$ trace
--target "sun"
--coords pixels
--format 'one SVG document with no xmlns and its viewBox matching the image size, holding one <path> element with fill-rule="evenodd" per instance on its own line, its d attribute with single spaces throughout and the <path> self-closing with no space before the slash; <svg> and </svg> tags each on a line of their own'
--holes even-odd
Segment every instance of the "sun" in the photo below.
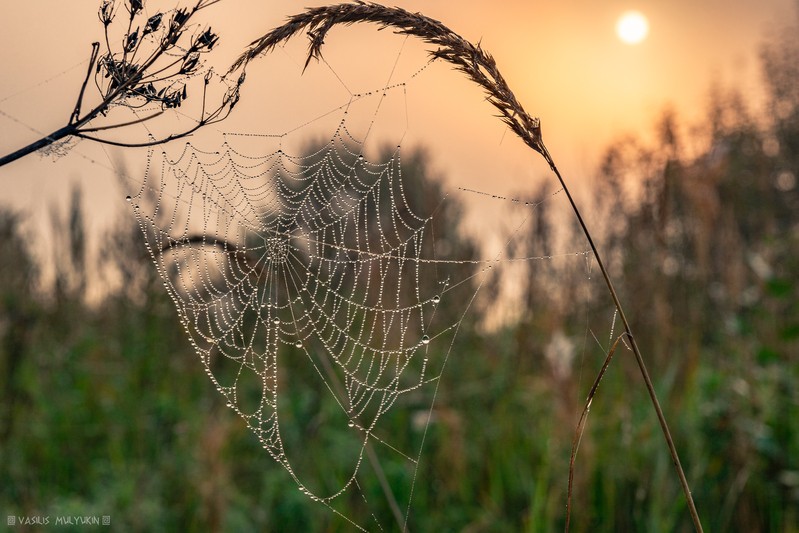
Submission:
<svg viewBox="0 0 799 533">
<path fill-rule="evenodd" d="M 649 25 L 646 17 L 641 13 L 637 11 L 627 11 L 620 16 L 616 24 L 616 32 L 620 40 L 628 44 L 637 44 L 643 41 L 649 33 Z"/>
</svg>

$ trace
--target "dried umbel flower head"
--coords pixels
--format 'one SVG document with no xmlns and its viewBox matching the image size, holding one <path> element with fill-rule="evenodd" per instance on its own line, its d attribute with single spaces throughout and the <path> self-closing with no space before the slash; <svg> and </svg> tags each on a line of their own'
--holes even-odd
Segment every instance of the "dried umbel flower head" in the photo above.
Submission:
<svg viewBox="0 0 799 533">
<path fill-rule="evenodd" d="M 105 98 L 117 94 L 126 100 L 126 106 L 141 107 L 155 103 L 163 109 L 179 107 L 188 96 L 185 80 L 203 68 L 202 56 L 213 49 L 219 37 L 209 28 L 197 30 L 189 27 L 189 20 L 198 9 L 179 8 L 170 14 L 158 12 L 137 25 L 136 20 L 143 15 L 144 0 L 133 1 L 125 0 L 125 5 L 131 17 L 127 32 L 123 35 L 121 52 L 111 48 L 112 37 L 110 33 L 111 23 L 118 8 L 115 0 L 106 0 L 101 4 L 99 15 L 106 32 L 106 51 L 98 58 L 95 82 Z M 210 2 L 199 2 L 199 9 Z M 161 24 L 166 17 L 169 22 Z"/>
<path fill-rule="evenodd" d="M 110 25 L 113 20 L 114 16 L 114 8 L 115 4 L 113 0 L 104 0 L 101 5 L 99 12 L 99 18 L 102 23 L 106 26 Z"/>
<path fill-rule="evenodd" d="M 146 0 L 101 0 L 97 14 L 104 31 L 103 44 L 93 43 L 89 66 L 74 108 L 65 126 L 18 150 L 0 158 L 0 167 L 67 137 L 75 137 L 120 146 L 151 146 L 189 135 L 203 126 L 225 120 L 239 99 L 243 76 L 215 76 L 202 58 L 216 47 L 219 37 L 210 27 L 203 27 L 193 22 L 196 13 L 222 0 L 193 0 L 193 6 L 148 14 Z M 195 109 L 194 123 L 183 130 L 156 138 L 147 132 L 145 141 L 123 141 L 109 138 L 106 133 L 112 130 L 129 130 L 132 126 L 155 119 L 167 110 L 182 106 L 193 93 L 198 101 Z M 101 100 L 85 112 L 83 107 L 87 86 L 92 78 Z M 211 79 L 218 79 L 220 87 L 211 87 Z M 125 110 L 142 112 L 124 117 Z"/>
</svg>

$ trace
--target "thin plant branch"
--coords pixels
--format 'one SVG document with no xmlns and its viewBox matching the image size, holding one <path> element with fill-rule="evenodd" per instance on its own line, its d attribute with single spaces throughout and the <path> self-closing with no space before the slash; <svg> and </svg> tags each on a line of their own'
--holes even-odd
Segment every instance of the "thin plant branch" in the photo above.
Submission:
<svg viewBox="0 0 799 533">
<path fill-rule="evenodd" d="M 208 88 L 213 72 L 204 69 L 201 57 L 213 49 L 219 37 L 208 28 L 201 29 L 192 22 L 196 13 L 222 0 L 196 0 L 192 7 L 173 9 L 170 14 L 158 12 L 145 18 L 144 0 L 102 0 L 99 11 L 99 18 L 104 27 L 105 50 L 100 53 L 100 42 L 93 43 L 87 73 L 82 83 L 76 103 L 66 125 L 23 147 L 0 158 L 0 167 L 67 137 L 74 137 L 122 147 L 139 147 L 156 145 L 189 136 L 203 126 L 225 120 L 237 103 L 244 76 L 220 79 L 226 87 L 216 107 L 208 107 Z M 96 136 L 97 133 L 118 130 L 146 122 L 161 116 L 165 110 L 179 107 L 188 97 L 187 84 L 199 74 L 202 78 L 202 100 L 196 124 L 181 131 L 142 141 L 115 140 Z M 93 121 L 107 117 L 115 108 L 139 109 L 149 105 L 159 106 L 161 111 L 133 120 L 117 120 L 109 124 L 97 124 Z M 129 15 L 120 51 L 110 44 L 118 40 L 109 36 L 115 17 L 126 11 Z M 82 115 L 88 84 L 92 76 L 101 100 Z M 145 50 L 140 61 L 135 58 L 140 50 Z M 125 5 L 125 11 L 120 11 L 119 4 Z"/>
<path fill-rule="evenodd" d="M 74 123 L 79 119 L 86 88 L 91 77 L 92 71 L 94 68 L 99 55 L 99 49 L 100 45 L 97 41 L 92 44 L 92 49 L 86 75 L 81 87 L 73 113 L 69 123 Z"/>
<path fill-rule="evenodd" d="M 617 337 L 607 354 L 603 365 L 598 373 L 586 399 L 583 410 L 575 430 L 570 458 L 566 512 L 565 531 L 568 532 L 570 527 L 571 507 L 573 488 L 574 471 L 577 454 L 593 399 L 614 355 L 616 350 L 626 333 L 623 333 Z"/>
<path fill-rule="evenodd" d="M 625 333 L 630 342 L 630 347 L 634 355 L 646 388 L 657 417 L 682 489 L 696 530 L 699 533 L 703 531 L 698 513 L 693 499 L 688 481 L 683 468 L 667 422 L 656 393 L 655 388 L 636 340 L 632 333 L 632 329 L 624 311 L 607 269 L 589 231 L 571 194 L 546 147 L 542 144 L 543 150 L 542 154 L 557 177 L 566 195 L 592 250 L 616 309 L 624 327 Z"/>
<path fill-rule="evenodd" d="M 137 124 L 145 122 L 155 118 L 163 114 L 165 110 L 160 110 L 150 115 L 133 120 L 121 123 L 115 123 L 115 124 L 86 128 L 81 128 L 81 134 L 92 133 L 111 129 L 115 129 Z"/>
<path fill-rule="evenodd" d="M 652 404 L 656 413 L 684 494 L 695 530 L 702 533 L 701 522 L 683 469 L 669 429 L 643 358 L 605 265 L 570 191 L 542 139 L 540 121 L 528 114 L 517 100 L 502 76 L 493 58 L 478 45 L 470 43 L 438 21 L 420 14 L 367 2 L 358 2 L 334 5 L 310 9 L 289 18 L 287 22 L 254 41 L 232 66 L 231 71 L 238 69 L 246 70 L 247 63 L 301 33 L 307 33 L 310 40 L 306 66 L 314 59 L 320 59 L 322 46 L 329 31 L 335 26 L 365 22 L 374 23 L 382 28 L 393 28 L 397 33 L 414 36 L 437 48 L 430 52 L 434 58 L 446 61 L 462 72 L 485 91 L 487 99 L 499 112 L 499 117 L 531 148 L 542 155 L 559 181 L 596 259 L 612 299 L 621 319 Z"/>
</svg>

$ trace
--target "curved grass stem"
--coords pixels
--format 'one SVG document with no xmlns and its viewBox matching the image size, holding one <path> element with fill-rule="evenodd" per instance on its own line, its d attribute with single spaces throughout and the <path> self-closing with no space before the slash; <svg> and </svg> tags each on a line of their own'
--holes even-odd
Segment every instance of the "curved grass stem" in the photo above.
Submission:
<svg viewBox="0 0 799 533">
<path fill-rule="evenodd" d="M 571 514 L 574 472 L 576 459 L 577 454 L 593 399 L 614 355 L 619 343 L 626 334 L 622 333 L 616 340 L 608 352 L 604 362 L 587 396 L 582 413 L 575 431 L 570 458 L 566 513 L 565 527 L 565 531 L 569 532 Z"/>
<path fill-rule="evenodd" d="M 674 466 L 682 488 L 695 529 L 699 533 L 703 532 L 701 522 L 692 496 L 691 491 L 667 422 L 645 363 L 616 291 L 600 254 L 573 198 L 564 180 L 546 147 L 541 142 L 542 154 L 559 181 L 568 199 L 583 232 L 590 246 L 601 272 L 616 309 L 624 327 L 625 333 L 629 341 L 652 404 L 655 411 Z"/>
<path fill-rule="evenodd" d="M 600 254 L 571 194 L 542 140 L 539 120 L 529 115 L 520 104 L 502 76 L 493 58 L 480 45 L 469 42 L 437 20 L 399 8 L 393 8 L 370 2 L 356 0 L 356 2 L 313 8 L 289 18 L 287 22 L 258 39 L 235 61 L 229 72 L 239 68 L 245 69 L 250 61 L 270 51 L 299 33 L 306 32 L 310 39 L 306 65 L 314 58 L 319 59 L 326 35 L 335 26 L 366 22 L 376 24 L 382 28 L 392 28 L 400 34 L 415 36 L 435 48 L 429 53 L 436 59 L 445 61 L 464 74 L 485 91 L 488 100 L 498 112 L 498 117 L 531 148 L 543 156 L 558 179 L 568 199 L 596 259 L 629 341 L 659 422 L 686 499 L 695 530 L 699 533 L 703 531 L 690 489 L 667 423 L 639 348 Z"/>
</svg>

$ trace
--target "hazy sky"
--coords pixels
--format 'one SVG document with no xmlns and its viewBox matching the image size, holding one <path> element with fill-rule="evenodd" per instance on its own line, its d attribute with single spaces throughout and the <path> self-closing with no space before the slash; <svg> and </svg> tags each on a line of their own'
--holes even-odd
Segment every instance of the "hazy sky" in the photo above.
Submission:
<svg viewBox="0 0 799 533">
<path fill-rule="evenodd" d="M 688 121 L 704 112 L 711 84 L 739 87 L 755 106 L 759 99 L 758 44 L 787 21 L 796 21 L 795 0 L 550 1 L 396 0 L 390 3 L 440 20 L 469 40 L 478 41 L 494 56 L 511 88 L 530 114 L 541 117 L 546 143 L 567 174 L 578 180 L 591 172 L 602 149 L 625 133 L 646 134 L 661 111 L 669 105 Z M 63 125 L 72 110 L 92 41 L 101 38 L 96 1 L 39 0 L 35 2 L 15 2 L 4 8 L 0 34 L 0 149 L 4 154 L 38 138 L 34 130 L 45 134 Z M 533 153 L 519 149 L 476 92 L 451 74 L 433 73 L 408 97 L 410 122 L 415 141 L 423 144 L 429 134 L 437 167 L 469 186 L 486 186 L 497 192 L 524 189 L 527 176 L 546 171 Z M 0 169 L 0 202 L 24 209 L 31 219 L 41 219 L 50 207 L 64 197 L 70 183 L 81 183 L 87 190 L 95 228 L 105 225 L 125 206 L 124 195 L 110 169 L 122 159 L 134 178 L 143 171 L 145 151 L 104 150 L 83 142 L 65 157 L 54 160 L 33 155 Z M 273 133 L 303 119 L 316 104 L 320 112 L 333 103 L 345 103 L 347 94 L 324 65 L 301 80 L 302 90 L 277 88 L 284 78 L 282 63 L 295 67 L 302 60 L 301 47 L 282 53 L 288 60 L 250 71 L 241 106 L 226 128 Z M 326 46 L 332 68 L 351 91 L 366 83 L 360 76 L 372 73 L 383 82 L 398 56 L 397 81 L 423 63 L 423 54 L 401 38 L 369 30 L 341 30 L 332 33 Z M 216 61 L 224 66 L 248 43 L 303 8 L 326 3 L 306 0 L 225 0 L 207 11 L 205 17 L 222 36 Z M 617 19 L 625 9 L 638 9 L 649 18 L 650 34 L 642 43 L 632 46 L 621 42 L 613 31 Z M 175 2 L 149 2 L 150 10 Z"/>
</svg>

